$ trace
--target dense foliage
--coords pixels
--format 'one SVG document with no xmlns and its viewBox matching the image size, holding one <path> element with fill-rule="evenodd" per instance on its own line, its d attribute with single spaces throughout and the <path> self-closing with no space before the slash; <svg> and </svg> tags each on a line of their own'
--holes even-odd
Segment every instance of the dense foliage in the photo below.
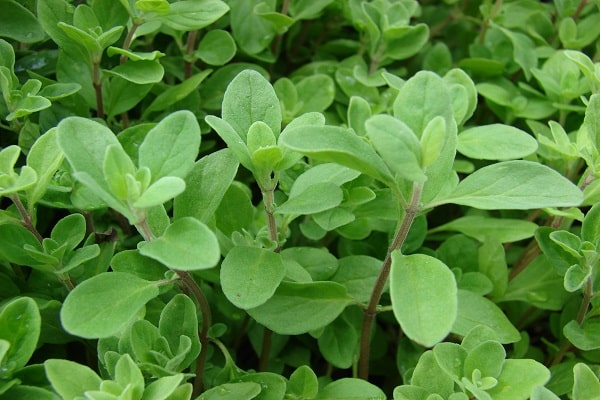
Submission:
<svg viewBox="0 0 600 400">
<path fill-rule="evenodd" d="M 511 400 L 600 400 L 600 111 L 600 1 L 470 0 L 0 0 L 0 400 L 223 400 L 278 399 Z"/>
</svg>

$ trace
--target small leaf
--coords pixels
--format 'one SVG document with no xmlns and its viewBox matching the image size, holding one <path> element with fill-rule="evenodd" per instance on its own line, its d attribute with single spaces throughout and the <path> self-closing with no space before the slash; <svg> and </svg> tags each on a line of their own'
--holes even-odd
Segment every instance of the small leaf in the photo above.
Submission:
<svg viewBox="0 0 600 400">
<path fill-rule="evenodd" d="M 457 290 L 454 276 L 448 267 L 440 261 L 432 257 L 419 254 L 404 256 L 397 250 L 392 253 L 392 268 L 390 278 L 390 292 L 394 314 L 406 335 L 411 339 L 429 348 L 439 342 L 449 333 L 456 318 L 457 312 Z"/>
<path fill-rule="evenodd" d="M 469 350 L 464 362 L 464 376 L 471 377 L 475 370 L 479 370 L 482 376 L 496 378 L 500 375 L 506 356 L 506 352 L 504 348 L 499 342 L 493 341 L 487 341 Z"/>
<path fill-rule="evenodd" d="M 173 176 L 164 176 L 159 179 L 150 185 L 133 204 L 134 207 L 139 208 L 148 208 L 160 205 L 182 193 L 185 189 L 185 183 L 183 179 Z"/>
<path fill-rule="evenodd" d="M 583 194 L 578 187 L 557 172 L 542 164 L 530 161 L 517 160 L 497 163 L 479 169 L 459 183 L 458 187 L 445 199 L 434 201 L 426 207 L 448 203 L 460 204 L 482 209 L 531 209 L 549 207 L 566 207 L 579 205 L 583 200 Z"/>
<path fill-rule="evenodd" d="M 95 276 L 79 284 L 67 297 L 61 310 L 61 319 L 64 329 L 72 334 L 85 338 L 99 338 L 111 336 L 123 329 L 147 302 L 158 295 L 159 289 L 155 283 L 138 278 L 128 273 L 112 272 L 107 272 Z"/>
<path fill-rule="evenodd" d="M 173 29 L 179 31 L 192 31 L 201 29 L 211 24 L 216 21 L 229 11 L 229 6 L 224 2 L 220 0 L 202 0 L 198 1 L 184 0 L 169 4 L 169 12 L 159 14 L 154 18 Z"/>
<path fill-rule="evenodd" d="M 287 388 L 287 392 L 298 397 L 313 398 L 317 395 L 318 389 L 318 383 L 317 376 L 308 365 L 302 365 L 295 370 L 290 376 Z"/>
<path fill-rule="evenodd" d="M 50 129 L 36 140 L 31 148 L 27 157 L 27 165 L 31 167 L 37 174 L 37 183 L 27 191 L 27 203 L 30 208 L 42 198 L 45 193 L 52 178 L 64 159 L 64 155 L 57 142 L 57 129 Z"/>
<path fill-rule="evenodd" d="M 575 264 L 568 268 L 564 277 L 564 285 L 565 289 L 569 292 L 574 292 L 582 288 L 590 278 L 592 273 L 592 267 L 586 265 Z"/>
<path fill-rule="evenodd" d="M 209 65 L 219 66 L 228 63 L 236 53 L 237 47 L 233 38 L 229 32 L 219 29 L 211 29 L 203 37 L 198 46 L 198 49 L 193 54 Z"/>
<path fill-rule="evenodd" d="M 575 321 L 573 320 L 566 324 L 563 329 L 563 332 L 566 338 L 577 348 L 586 351 L 595 350 L 600 348 L 600 320 L 596 318 L 591 318 L 583 322 L 581 326 Z"/>
<path fill-rule="evenodd" d="M 261 385 L 254 382 L 237 382 L 235 383 L 226 383 L 212 388 L 204 392 L 197 400 L 251 400 L 261 393 Z"/>
<path fill-rule="evenodd" d="M 102 71 L 107 75 L 112 76 L 117 76 L 133 83 L 140 85 L 156 83 L 161 81 L 164 75 L 164 69 L 160 63 L 156 61 L 146 60 L 142 60 L 138 61 L 128 61 L 115 67 L 110 70 L 106 70 Z"/>
<path fill-rule="evenodd" d="M 588 241 L 597 245 L 600 244 L 600 204 L 597 204 L 588 211 L 587 212 L 582 224 L 581 238 L 585 241 Z"/>
<path fill-rule="evenodd" d="M 208 269 L 214 267 L 220 259 L 220 254 L 219 245 L 216 236 L 206 225 L 192 217 L 185 217 L 177 220 L 170 225 L 162 236 L 150 242 L 142 242 L 138 247 L 141 254 L 159 261 L 172 269 L 188 271 L 195 270 Z"/>
<path fill-rule="evenodd" d="M 247 309 L 259 306 L 271 298 L 285 275 L 285 269 L 281 256 L 274 252 L 259 248 L 236 246 L 227 254 L 221 265 L 220 275 L 222 288 L 225 295 L 236 307 Z"/>
<path fill-rule="evenodd" d="M 509 125 L 497 124 L 483 125 L 468 129 L 458 135 L 458 145 L 457 150 L 462 154 L 472 159 L 495 160 L 507 160 L 523 158 L 535 152 L 538 146 L 537 141 L 529 134 L 519 129 Z"/>
<path fill-rule="evenodd" d="M 282 282 L 273 295 L 267 302 L 257 307 L 246 311 L 260 323 L 277 333 L 284 335 L 296 335 L 326 326 L 336 318 L 351 301 L 342 285 L 330 282 L 296 283 Z"/>
</svg>

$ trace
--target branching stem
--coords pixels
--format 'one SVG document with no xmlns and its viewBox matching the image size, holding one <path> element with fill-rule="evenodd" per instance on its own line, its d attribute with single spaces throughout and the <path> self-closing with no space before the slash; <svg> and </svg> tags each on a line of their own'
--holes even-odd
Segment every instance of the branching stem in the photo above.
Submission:
<svg viewBox="0 0 600 400">
<path fill-rule="evenodd" d="M 393 251 L 400 249 L 404 243 L 407 237 L 415 218 L 420 210 L 419 206 L 423 187 L 423 183 L 414 183 L 413 190 L 410 202 L 404 210 L 404 214 L 403 218 L 385 257 L 382 268 L 373 288 L 369 302 L 364 312 L 360 343 L 360 354 L 358 374 L 359 378 L 368 379 L 369 370 L 371 329 L 374 322 L 375 317 L 378 312 L 378 305 L 389 276 L 391 269 L 391 259 Z"/>
</svg>

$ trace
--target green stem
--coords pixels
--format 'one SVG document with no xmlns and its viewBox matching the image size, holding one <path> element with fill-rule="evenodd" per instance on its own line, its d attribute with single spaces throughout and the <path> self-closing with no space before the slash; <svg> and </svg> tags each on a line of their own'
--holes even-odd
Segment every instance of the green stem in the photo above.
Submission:
<svg viewBox="0 0 600 400">
<path fill-rule="evenodd" d="M 102 84 L 100 66 L 100 62 L 94 62 L 92 68 L 92 75 L 93 85 L 95 92 L 96 97 L 97 115 L 98 118 L 103 119 L 104 117 L 103 99 L 102 92 Z"/>
<path fill-rule="evenodd" d="M 371 329 L 374 322 L 375 317 L 378 312 L 378 307 L 383 291 L 388 280 L 391 269 L 391 259 L 393 251 L 400 249 L 405 241 L 416 216 L 420 210 L 419 206 L 423 187 L 423 183 L 413 183 L 413 190 L 410 202 L 404 210 L 404 216 L 385 257 L 382 268 L 373 288 L 369 302 L 364 312 L 360 343 L 360 353 L 358 374 L 359 378 L 368 379 L 369 371 Z"/>
<path fill-rule="evenodd" d="M 496 1 L 490 13 L 487 18 L 483 21 L 478 39 L 478 41 L 481 45 L 484 42 L 485 36 L 490 25 L 490 23 L 495 17 L 499 11 L 503 4 L 503 0 L 496 0 Z"/>
</svg>

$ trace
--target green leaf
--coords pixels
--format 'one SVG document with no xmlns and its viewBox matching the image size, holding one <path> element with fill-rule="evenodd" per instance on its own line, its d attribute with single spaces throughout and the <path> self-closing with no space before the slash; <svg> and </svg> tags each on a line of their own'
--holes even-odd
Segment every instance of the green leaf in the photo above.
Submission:
<svg viewBox="0 0 600 400">
<path fill-rule="evenodd" d="M 140 398 L 144 390 L 145 383 L 144 378 L 139 368 L 128 353 L 120 356 L 120 357 L 115 366 L 114 377 L 114 382 L 126 390 L 129 388 L 132 398 Z"/>
<path fill-rule="evenodd" d="M 299 263 L 304 269 L 308 271 L 311 276 L 313 281 L 324 281 L 331 278 L 338 268 L 338 259 L 325 248 L 309 247 L 298 247 L 285 248 L 281 253 L 285 260 L 290 260 Z"/>
<path fill-rule="evenodd" d="M 111 145 L 107 148 L 103 165 L 103 171 L 105 180 L 111 193 L 116 196 L 119 200 L 135 200 L 139 194 L 141 188 L 139 182 L 132 182 L 131 178 L 135 175 L 136 170 L 132 161 L 120 145 Z"/>
<path fill-rule="evenodd" d="M 320 351 L 324 358 L 336 368 L 346 369 L 351 367 L 356 358 L 359 342 L 359 333 L 355 327 L 341 315 L 324 328 L 323 332 L 318 338 L 318 346 Z"/>
<path fill-rule="evenodd" d="M 191 347 L 184 360 L 181 361 L 181 367 L 188 367 L 199 355 L 201 346 L 198 335 L 198 320 L 196 306 L 192 300 L 187 296 L 182 294 L 177 294 L 171 299 L 163 309 L 160 316 L 159 325 L 159 332 L 167 341 L 172 352 L 176 353 L 179 349 L 182 336 L 185 336 L 191 339 Z"/>
<path fill-rule="evenodd" d="M 127 273 L 113 272 L 107 272 L 95 276 L 79 284 L 66 298 L 61 311 L 61 319 L 64 329 L 72 334 L 85 338 L 99 338 L 111 336 L 123 329 L 147 302 L 158 295 L 159 289 L 154 282 L 147 281 Z"/>
<path fill-rule="evenodd" d="M 186 189 L 183 193 L 176 197 L 174 201 L 174 215 L 175 219 L 188 216 L 192 216 L 204 223 L 208 223 L 215 213 L 228 188 L 234 179 L 238 169 L 238 163 L 233 152 L 229 149 L 225 149 L 211 153 L 203 157 L 195 163 L 192 169 L 185 179 Z"/>
<path fill-rule="evenodd" d="M 287 393 L 298 397 L 313 398 L 317 395 L 318 389 L 318 383 L 317 376 L 310 367 L 306 365 L 302 365 L 295 370 L 290 376 L 287 386 Z"/>
<path fill-rule="evenodd" d="M 184 0 L 169 4 L 169 13 L 157 14 L 154 18 L 171 28 L 178 31 L 190 31 L 202 29 L 216 21 L 229 11 L 229 6 L 224 2 L 220 0 Z"/>
<path fill-rule="evenodd" d="M 284 130 L 280 138 L 280 143 L 293 150 L 322 161 L 334 162 L 349 168 L 362 172 L 383 182 L 393 182 L 389 169 L 369 144 L 350 130 L 335 126 L 302 126 Z"/>
<path fill-rule="evenodd" d="M 48 359 L 44 363 L 46 374 L 54 390 L 60 395 L 62 399 L 67 399 L 74 400 L 78 398 L 83 398 L 85 392 L 99 389 L 102 381 L 100 377 L 90 368 L 72 361 L 61 359 Z"/>
<path fill-rule="evenodd" d="M 270 372 L 251 372 L 251 373 L 242 375 L 237 379 L 241 382 L 253 382 L 258 384 L 262 387 L 261 396 L 257 397 L 257 400 L 261 399 L 266 400 L 278 400 L 284 398 L 286 390 L 286 379 L 282 376 L 278 374 Z"/>
<path fill-rule="evenodd" d="M 500 308 L 486 298 L 474 293 L 458 289 L 458 314 L 455 322 L 452 328 L 452 332 L 459 335 L 465 336 L 470 330 L 479 325 L 485 325 L 492 329 L 498 336 L 500 343 L 513 343 L 519 341 L 521 337 L 518 330 L 512 324 Z"/>
<path fill-rule="evenodd" d="M 588 265 L 574 264 L 568 268 L 564 277 L 564 285 L 565 289 L 569 292 L 574 292 L 582 288 L 590 278 L 592 273 L 592 268 Z"/>
<path fill-rule="evenodd" d="M 448 203 L 460 204 L 482 209 L 531 209 L 549 207 L 566 207 L 579 205 L 583 200 L 583 194 L 578 187 L 557 172 L 542 164 L 530 161 L 517 160 L 497 163 L 479 169 L 459 183 L 458 187 L 445 199 L 434 201 L 426 207 Z"/>
<path fill-rule="evenodd" d="M 580 326 L 575 320 L 571 321 L 564 326 L 563 331 L 566 338 L 577 348 L 586 351 L 594 350 L 600 348 L 600 320 L 596 318 L 589 318 Z"/>
<path fill-rule="evenodd" d="M 201 140 L 199 124 L 194 114 L 186 110 L 182 110 L 170 114 L 162 120 L 148 132 L 139 149 L 139 167 L 146 167 L 150 169 L 153 182 L 165 176 L 184 178 L 192 168 L 198 154 Z"/>
<path fill-rule="evenodd" d="M 184 378 L 184 374 L 174 374 L 176 375 L 162 377 L 151 383 L 145 388 L 143 395 L 142 400 L 167 400 L 171 398 L 170 396 L 175 392 L 180 385 Z"/>
<path fill-rule="evenodd" d="M 457 150 L 462 154 L 473 159 L 494 160 L 507 160 L 523 158 L 535 152 L 538 146 L 537 141 L 529 134 L 519 129 L 509 125 L 497 124 L 483 125 L 468 129 L 462 132 L 458 136 L 458 145 Z"/>
<path fill-rule="evenodd" d="M 298 95 L 298 101 L 300 102 L 301 106 L 297 114 L 299 115 L 310 112 L 323 112 L 333 103 L 335 92 L 335 84 L 333 80 L 330 76 L 323 74 L 317 74 L 305 78 L 296 83 L 296 87 Z"/>
<path fill-rule="evenodd" d="M 454 391 L 453 389 L 455 385 L 453 378 L 449 375 L 447 375 L 437 362 L 432 350 L 428 350 L 421 355 L 415 367 L 410 380 L 411 385 L 422 387 L 430 393 L 437 393 L 444 398 Z"/>
<path fill-rule="evenodd" d="M 27 165 L 33 169 L 37 175 L 37 183 L 27 191 L 27 201 L 30 211 L 34 204 L 43 197 L 53 176 L 63 161 L 64 157 L 62 150 L 59 147 L 57 141 L 57 129 L 51 129 L 36 139 L 27 156 Z"/>
<path fill-rule="evenodd" d="M 376 386 L 364 380 L 355 378 L 342 378 L 326 385 L 324 388 L 320 390 L 315 400 L 360 400 L 364 399 L 375 400 L 385 400 L 386 396 L 383 391 Z"/>
<path fill-rule="evenodd" d="M 27 43 L 34 43 L 42 41 L 46 38 L 46 34 L 34 15 L 24 6 L 12 0 L 2 0 L 0 3 L 0 37 L 7 37 L 18 42 Z"/>
<path fill-rule="evenodd" d="M 197 400 L 251 400 L 261 393 L 261 385 L 254 382 L 238 382 L 236 383 L 226 383 L 212 388 L 204 392 Z"/>
<path fill-rule="evenodd" d="M 581 231 L 581 240 L 586 241 L 593 243 L 597 246 L 600 244 L 600 204 L 595 205 L 587 212 L 582 224 Z"/>
<path fill-rule="evenodd" d="M 57 243 L 61 244 L 66 244 L 68 250 L 74 250 L 84 238 L 86 234 L 86 224 L 85 217 L 80 214 L 71 214 L 58 221 L 52 230 L 51 237 Z"/>
<path fill-rule="evenodd" d="M 578 363 L 573 367 L 574 381 L 572 396 L 573 400 L 598 400 L 600 391 L 600 382 L 597 375 L 592 370 L 589 366 L 583 363 Z"/>
<path fill-rule="evenodd" d="M 289 10 L 290 14 L 295 20 L 308 19 L 316 19 L 319 15 L 333 0 L 292 0 L 290 3 Z"/>
<path fill-rule="evenodd" d="M 353 255 L 339 259 L 340 267 L 331 279 L 333 281 L 342 284 L 347 289 L 348 294 L 360 302 L 368 303 L 373 287 L 381 269 L 382 261 L 370 256 L 362 255 Z"/>
<path fill-rule="evenodd" d="M 464 376 L 464 364 L 468 354 L 467 350 L 460 345 L 455 343 L 445 342 L 437 344 L 432 350 L 435 360 L 441 369 L 456 382 L 460 382 L 460 378 Z"/>
<path fill-rule="evenodd" d="M 272 297 L 285 275 L 285 270 L 282 258 L 279 254 L 265 249 L 241 246 L 235 246 L 227 255 L 222 262 L 220 271 L 221 283 L 224 294 L 236 307 L 247 309 L 259 306 Z"/>
<path fill-rule="evenodd" d="M 398 249 L 392 253 L 392 263 L 390 279 L 390 293 L 394 314 L 406 335 L 412 340 L 425 346 L 430 347 L 445 338 L 450 331 L 457 315 L 457 293 L 456 282 L 453 274 L 447 266 L 439 260 L 429 256 L 420 254 L 405 256 Z"/>
<path fill-rule="evenodd" d="M 343 194 L 342 189 L 335 184 L 330 182 L 321 182 L 308 187 L 300 193 L 290 197 L 287 201 L 276 207 L 275 212 L 279 214 L 292 214 L 304 215 L 317 213 L 334 208 L 341 204 L 343 200 Z"/>
<path fill-rule="evenodd" d="M 22 225 L 18 224 L 0 224 L 0 237 L 4 238 L 0 242 L 0 255 L 4 259 L 14 264 L 35 267 L 39 264 L 37 260 L 31 256 L 28 252 L 24 251 L 24 247 L 29 246 L 42 252 L 42 248 L 38 240 L 34 234 Z"/>
<path fill-rule="evenodd" d="M 142 194 L 132 205 L 137 208 L 148 208 L 160 205 L 182 193 L 185 189 L 185 183 L 183 179 L 173 176 L 165 176 L 160 178 L 149 186 Z"/>
<path fill-rule="evenodd" d="M 464 361 L 464 376 L 471 377 L 475 370 L 479 370 L 482 377 L 491 377 L 496 378 L 500 375 L 506 356 L 506 352 L 503 346 L 499 342 L 493 341 L 487 341 L 482 343 L 474 348 L 470 349 Z"/>
<path fill-rule="evenodd" d="M 0 341 L 5 341 L 8 345 L 8 347 L 0 359 L 2 363 L 3 375 L 7 372 L 14 372 L 24 367 L 28 362 L 35 350 L 37 346 L 41 328 L 41 319 L 40 312 L 36 303 L 32 298 L 26 297 L 18 297 L 3 305 L 0 311 Z"/>
<path fill-rule="evenodd" d="M 177 220 L 170 225 L 162 236 L 150 242 L 142 242 L 137 246 L 141 254 L 159 261 L 172 269 L 188 271 L 213 268 L 216 265 L 220 258 L 219 244 L 215 235 L 206 225 L 192 217 L 185 217 Z"/>
<path fill-rule="evenodd" d="M 102 71 L 107 75 L 112 76 L 117 76 L 133 83 L 140 85 L 156 83 L 160 82 L 164 75 L 164 69 L 160 63 L 156 61 L 146 60 L 141 60 L 139 61 L 129 61 L 123 64 L 118 65 L 110 70 L 106 70 Z"/>
<path fill-rule="evenodd" d="M 271 85 L 260 73 L 253 70 L 244 70 L 235 77 L 228 86 L 223 99 L 222 108 L 222 118 L 232 126 L 239 136 L 241 138 L 245 139 L 251 125 L 258 121 L 261 121 L 268 125 L 277 138 L 281 130 L 282 117 L 280 104 L 275 92 Z"/>
<path fill-rule="evenodd" d="M 196 90 L 202 81 L 212 72 L 209 68 L 194 75 L 180 83 L 180 84 L 169 87 L 161 93 L 157 95 L 148 107 L 144 111 L 141 118 L 147 120 L 150 113 L 167 109 L 179 101 L 184 99 L 191 93 Z"/>
<path fill-rule="evenodd" d="M 250 171 L 254 171 L 254 166 L 251 157 L 251 155 L 245 142 L 245 134 L 241 137 L 228 122 L 220 118 L 208 114 L 205 119 L 208 124 L 214 129 L 227 145 L 227 146 L 235 155 L 237 159 L 244 167 Z"/>
<path fill-rule="evenodd" d="M 220 66 L 229 62 L 235 55 L 237 48 L 235 41 L 229 32 L 221 29 L 213 29 L 206 32 L 199 44 L 197 50 L 193 53 L 195 57 L 197 57 L 209 65 Z"/>
<path fill-rule="evenodd" d="M 496 386 L 488 391 L 493 400 L 527 400 L 535 387 L 544 385 L 550 378 L 550 371 L 543 365 L 538 362 L 531 359 L 506 359 L 504 364 Z"/>
<path fill-rule="evenodd" d="M 413 181 L 423 182 L 427 179 L 421 168 L 421 147 L 418 139 L 414 132 L 404 123 L 396 118 L 386 115 L 376 115 L 365 121 L 365 126 L 367 135 L 376 150 L 391 171 L 401 178 Z"/>
<path fill-rule="evenodd" d="M 428 233 L 435 233 L 449 231 L 459 232 L 483 242 L 488 238 L 491 237 L 503 243 L 514 242 L 532 237 L 538 227 L 535 223 L 516 219 L 506 218 L 501 219 L 497 218 L 478 216 L 465 216 L 431 229 Z"/>
<path fill-rule="evenodd" d="M 277 333 L 285 335 L 296 335 L 326 326 L 336 318 L 351 301 L 342 285 L 330 282 L 296 283 L 282 282 L 273 295 L 267 302 L 255 308 L 246 310 L 255 320 Z"/>
</svg>

